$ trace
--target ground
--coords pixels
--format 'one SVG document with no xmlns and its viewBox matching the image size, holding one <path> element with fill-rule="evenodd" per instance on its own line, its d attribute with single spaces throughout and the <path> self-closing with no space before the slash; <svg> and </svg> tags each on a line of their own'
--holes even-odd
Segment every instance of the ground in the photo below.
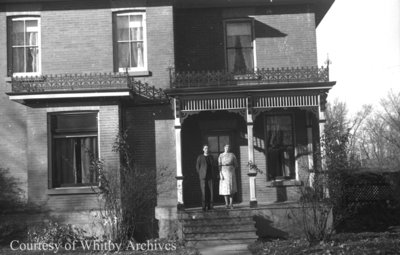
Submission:
<svg viewBox="0 0 400 255">
<path fill-rule="evenodd" d="M 337 234 L 333 236 L 331 241 L 319 243 L 313 246 L 309 246 L 305 239 L 281 240 L 269 240 L 259 241 L 249 246 L 249 250 L 254 254 L 260 255 L 269 254 L 279 255 L 294 254 L 298 255 L 305 254 L 349 255 L 388 254 L 400 254 L 400 233 L 383 232 L 379 233 L 366 232 L 364 233 L 353 233 Z M 118 254 L 158 255 L 162 254 L 195 255 L 200 255 L 199 251 L 194 248 L 190 248 L 180 245 L 176 251 L 165 252 L 157 251 L 138 251 L 134 252 L 130 251 L 120 252 Z M 9 254 L 13 255 L 22 254 L 31 254 L 35 255 L 44 254 L 54 254 L 54 252 L 44 252 L 40 251 L 32 252 L 11 251 L 8 245 L 0 248 L 0 254 Z M 58 254 L 71 254 L 82 255 L 88 253 L 78 248 L 75 252 L 60 251 Z M 116 254 L 115 252 L 91 252 L 91 254 Z"/>
<path fill-rule="evenodd" d="M 313 246 L 309 246 L 306 240 L 301 239 L 291 240 L 279 240 L 259 241 L 249 246 L 252 253 L 257 255 L 266 254 L 282 255 L 291 254 L 325 254 L 336 255 L 381 254 L 400 254 L 400 233 L 388 233 L 390 232 L 376 233 L 367 232 L 365 233 L 352 233 L 338 234 L 333 236 L 331 241 L 325 242 L 321 242 Z"/>
</svg>

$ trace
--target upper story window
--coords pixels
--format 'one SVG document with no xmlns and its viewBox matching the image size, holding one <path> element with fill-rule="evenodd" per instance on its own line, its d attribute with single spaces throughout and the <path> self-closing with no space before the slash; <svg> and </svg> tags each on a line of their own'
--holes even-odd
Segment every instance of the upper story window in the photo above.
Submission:
<svg viewBox="0 0 400 255">
<path fill-rule="evenodd" d="M 97 174 L 91 166 L 92 159 L 98 158 L 98 131 L 97 112 L 71 112 L 69 113 L 52 113 L 50 116 L 51 142 L 51 163 L 52 167 L 51 176 L 51 185 L 53 188 L 62 187 L 68 187 L 96 185 L 97 179 Z"/>
<path fill-rule="evenodd" d="M 229 72 L 238 73 L 242 73 L 254 69 L 254 48 L 253 25 L 253 20 L 233 20 L 231 21 L 226 21 L 225 25 L 226 37 L 226 46 L 227 66 Z"/>
<path fill-rule="evenodd" d="M 147 52 L 146 29 L 146 16 L 145 12 L 130 12 L 128 13 L 117 13 L 115 16 L 115 46 L 116 50 L 115 55 L 115 63 L 117 66 L 119 72 L 129 71 L 147 71 Z"/>
<path fill-rule="evenodd" d="M 7 21 L 9 22 L 8 27 L 8 70 L 12 72 L 15 75 L 34 75 L 39 74 L 41 70 L 40 63 L 40 17 L 12 17 Z"/>
</svg>

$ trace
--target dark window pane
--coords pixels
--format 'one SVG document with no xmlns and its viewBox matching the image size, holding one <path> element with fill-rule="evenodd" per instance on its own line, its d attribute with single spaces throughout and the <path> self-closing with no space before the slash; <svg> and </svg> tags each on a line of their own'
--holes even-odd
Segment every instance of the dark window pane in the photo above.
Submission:
<svg viewBox="0 0 400 255">
<path fill-rule="evenodd" d="M 12 24 L 12 45 L 15 46 L 23 46 L 24 44 L 24 21 L 13 21 Z"/>
<path fill-rule="evenodd" d="M 117 16 L 117 40 L 120 41 L 125 41 L 129 40 L 129 16 Z"/>
<path fill-rule="evenodd" d="M 67 138 L 62 139 L 55 139 L 54 145 L 53 160 L 53 183 L 55 187 L 58 187 L 70 184 L 76 184 L 76 157 L 75 146 L 76 142 L 75 139 Z"/>
<path fill-rule="evenodd" d="M 57 133 L 64 132 L 74 132 L 97 131 L 97 113 L 83 113 L 81 114 L 65 114 L 54 116 L 56 120 L 55 125 L 55 130 Z"/>
<path fill-rule="evenodd" d="M 224 150 L 224 146 L 228 144 L 229 144 L 229 136 L 220 136 L 219 139 L 219 146 L 220 152 L 223 152 Z"/>
<path fill-rule="evenodd" d="M 129 68 L 130 66 L 130 54 L 129 43 L 118 43 L 118 67 L 121 68 Z"/>
<path fill-rule="evenodd" d="M 13 61 L 13 72 L 25 72 L 25 68 L 24 55 L 25 48 L 23 47 L 19 47 L 17 48 L 13 48 L 13 55 L 12 53 Z"/>
<path fill-rule="evenodd" d="M 275 116 L 267 116 L 266 121 L 266 127 L 267 131 L 266 134 L 267 150 L 268 170 L 268 174 L 269 178 L 281 177 L 290 178 L 295 178 L 295 163 L 293 141 L 293 134 L 292 120 L 291 116 L 287 115 L 277 115 Z"/>
<path fill-rule="evenodd" d="M 216 136 L 209 136 L 207 137 L 208 141 L 209 150 L 214 153 L 220 152 L 218 150 L 218 137 Z"/>
</svg>

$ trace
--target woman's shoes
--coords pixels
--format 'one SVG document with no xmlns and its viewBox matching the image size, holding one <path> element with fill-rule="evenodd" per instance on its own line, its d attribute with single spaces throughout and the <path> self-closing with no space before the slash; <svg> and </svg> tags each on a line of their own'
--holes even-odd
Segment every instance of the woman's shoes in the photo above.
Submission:
<svg viewBox="0 0 400 255">
<path fill-rule="evenodd" d="M 234 209 L 233 205 L 225 205 L 226 209 Z"/>
</svg>

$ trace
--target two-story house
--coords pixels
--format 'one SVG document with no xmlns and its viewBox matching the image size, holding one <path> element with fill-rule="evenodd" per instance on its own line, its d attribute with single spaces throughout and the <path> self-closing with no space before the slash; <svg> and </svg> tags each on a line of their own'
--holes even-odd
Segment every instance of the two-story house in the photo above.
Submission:
<svg viewBox="0 0 400 255">
<path fill-rule="evenodd" d="M 213 156 L 217 158 L 225 144 L 230 144 L 240 164 L 236 172 L 239 192 L 233 197 L 236 204 L 253 208 L 279 202 L 298 200 L 298 185 L 306 185 L 310 170 L 320 163 L 314 155 L 319 149 L 319 138 L 323 130 L 326 95 L 335 82 L 329 81 L 329 68 L 317 68 L 316 28 L 332 4 L 334 0 L 202 0 L 140 0 L 136 1 L 120 0 L 81 1 L 67 0 L 0 0 L 0 93 L 0 124 L 2 165 L 22 180 L 29 202 L 43 204 L 55 214 L 63 215 L 66 221 L 87 222 L 87 212 L 97 206 L 92 186 L 97 184 L 96 175 L 89 171 L 90 153 L 104 160 L 108 169 L 118 172 L 120 157 L 111 147 L 119 131 L 127 130 L 129 143 L 137 166 L 152 172 L 163 168 L 173 173 L 168 181 L 161 184 L 153 183 L 155 192 L 154 217 L 159 220 L 160 237 L 172 232 L 178 220 L 179 210 L 199 206 L 201 196 L 195 161 L 204 144 L 208 144 Z M 258 174 L 249 168 L 249 162 L 257 165 L 264 173 Z M 216 182 L 215 200 L 222 202 Z"/>
</svg>

